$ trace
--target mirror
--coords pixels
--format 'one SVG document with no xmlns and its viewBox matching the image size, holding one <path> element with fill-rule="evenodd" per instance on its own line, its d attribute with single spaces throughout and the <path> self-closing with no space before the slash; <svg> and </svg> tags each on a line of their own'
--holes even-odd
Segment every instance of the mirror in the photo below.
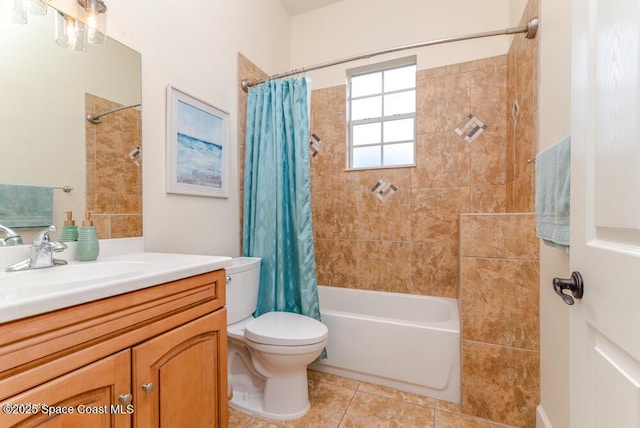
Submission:
<svg viewBox="0 0 640 428">
<path fill-rule="evenodd" d="M 98 114 L 116 107 L 135 105 L 141 102 L 141 58 L 139 53 L 109 38 L 104 46 L 89 45 L 86 52 L 69 52 L 54 42 L 54 17 L 58 12 L 49 6 L 46 16 L 29 15 L 26 25 L 0 23 L 0 150 L 0 183 L 51 186 L 58 189 L 54 190 L 53 223 L 61 230 L 67 211 L 72 211 L 77 225 L 81 225 L 86 210 L 91 211 L 100 239 L 142 236 L 141 187 L 141 124 L 140 107 L 127 108 L 101 117 L 101 123 L 95 124 L 86 120 L 87 113 Z M 63 185 L 74 189 L 67 193 L 62 190 Z M 19 230 L 28 244 L 28 233 Z"/>
</svg>

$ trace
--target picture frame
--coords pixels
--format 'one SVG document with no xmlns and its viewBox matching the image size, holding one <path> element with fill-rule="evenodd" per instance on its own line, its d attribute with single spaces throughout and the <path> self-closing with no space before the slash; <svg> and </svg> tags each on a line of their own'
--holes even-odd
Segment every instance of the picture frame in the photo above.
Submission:
<svg viewBox="0 0 640 428">
<path fill-rule="evenodd" d="M 167 86 L 166 184 L 166 193 L 228 198 L 229 166 L 229 113 L 168 84 Z"/>
</svg>

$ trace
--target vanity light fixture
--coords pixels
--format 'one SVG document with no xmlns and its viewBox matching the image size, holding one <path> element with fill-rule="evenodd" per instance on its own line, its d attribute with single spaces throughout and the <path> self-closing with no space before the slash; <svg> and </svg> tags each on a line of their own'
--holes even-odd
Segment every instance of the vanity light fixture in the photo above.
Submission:
<svg viewBox="0 0 640 428">
<path fill-rule="evenodd" d="M 60 46 L 72 51 L 81 52 L 87 50 L 87 44 L 102 45 L 106 44 L 106 14 L 107 8 L 102 0 L 76 0 L 79 6 L 78 17 L 74 17 L 58 11 L 56 16 L 55 37 L 56 43 Z"/>
<path fill-rule="evenodd" d="M 86 14 L 87 40 L 89 44 L 100 45 L 104 45 L 106 42 L 106 16 L 107 8 L 102 0 L 77 0 L 77 2 L 84 10 Z"/>
<path fill-rule="evenodd" d="M 86 25 L 78 19 L 57 10 L 55 20 L 55 40 L 58 45 L 71 51 L 78 52 L 86 51 L 87 47 Z"/>
<path fill-rule="evenodd" d="M 47 10 L 46 0 L 0 0 L 0 23 L 27 24 L 27 13 L 34 15 L 46 15 Z"/>
</svg>

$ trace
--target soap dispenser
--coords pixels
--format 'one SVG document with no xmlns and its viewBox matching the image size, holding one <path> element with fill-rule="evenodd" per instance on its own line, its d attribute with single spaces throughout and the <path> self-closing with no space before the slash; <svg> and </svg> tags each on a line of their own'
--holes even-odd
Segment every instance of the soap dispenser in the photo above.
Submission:
<svg viewBox="0 0 640 428">
<path fill-rule="evenodd" d="M 91 218 L 91 213 L 87 211 L 85 214 L 85 219 L 79 228 L 77 252 L 78 260 L 81 261 L 94 261 L 97 259 L 99 252 L 99 242 L 97 236 L 95 227 Z"/>
<path fill-rule="evenodd" d="M 60 241 L 65 242 L 72 242 L 78 240 L 78 228 L 75 223 L 75 222 L 72 218 L 72 212 L 67 210 L 66 215 L 66 219 L 64 223 L 60 237 Z"/>
</svg>

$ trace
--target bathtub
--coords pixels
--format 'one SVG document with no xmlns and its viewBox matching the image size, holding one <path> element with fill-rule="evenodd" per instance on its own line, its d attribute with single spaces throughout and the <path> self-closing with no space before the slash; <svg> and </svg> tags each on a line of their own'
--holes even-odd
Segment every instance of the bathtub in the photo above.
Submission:
<svg viewBox="0 0 640 428">
<path fill-rule="evenodd" d="M 328 358 L 313 364 L 311 368 L 319 371 L 390 387 L 455 403 L 460 403 L 460 334 L 457 299 L 322 286 L 318 286 L 322 322 L 330 329 L 327 350 Z"/>
</svg>

